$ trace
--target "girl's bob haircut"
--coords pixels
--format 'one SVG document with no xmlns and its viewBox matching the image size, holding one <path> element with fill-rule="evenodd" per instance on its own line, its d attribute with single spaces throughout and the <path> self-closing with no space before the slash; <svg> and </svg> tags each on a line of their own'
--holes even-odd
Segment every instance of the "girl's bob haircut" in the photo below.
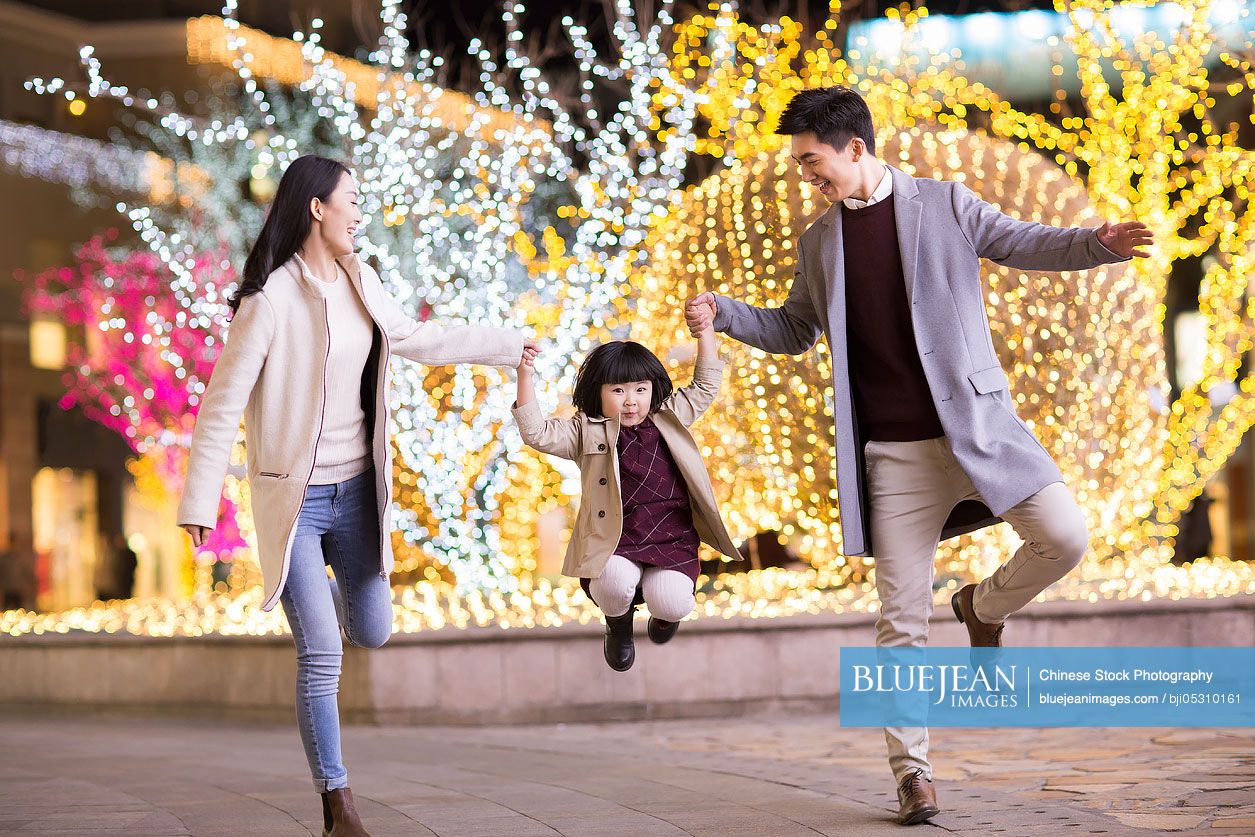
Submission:
<svg viewBox="0 0 1255 837">
<path fill-rule="evenodd" d="M 590 352 L 581 365 L 577 374 L 573 397 L 574 406 L 590 418 L 605 418 L 601 409 L 601 386 L 608 384 L 619 384 L 638 381 L 650 381 L 652 385 L 650 413 L 656 412 L 673 391 L 673 385 L 661 361 L 643 345 L 630 341 L 613 341 L 598 346 Z"/>
</svg>

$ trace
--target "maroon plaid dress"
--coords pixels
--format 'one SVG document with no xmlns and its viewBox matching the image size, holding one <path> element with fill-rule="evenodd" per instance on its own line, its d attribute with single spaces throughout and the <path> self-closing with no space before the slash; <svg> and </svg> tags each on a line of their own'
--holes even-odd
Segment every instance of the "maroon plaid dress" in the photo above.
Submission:
<svg viewBox="0 0 1255 837">
<path fill-rule="evenodd" d="M 615 553 L 639 564 L 656 566 L 681 572 L 696 582 L 699 572 L 698 547 L 700 539 L 694 526 L 687 487 L 670 451 L 652 420 L 648 418 L 636 427 L 621 427 L 616 445 L 623 502 L 623 531 Z M 581 586 L 590 597 L 589 579 L 581 578 Z M 633 605 L 644 602 L 639 587 Z"/>
<path fill-rule="evenodd" d="M 687 487 L 672 455 L 652 419 L 646 418 L 640 425 L 620 428 L 617 446 L 623 506 L 623 530 L 616 554 L 638 563 L 683 572 L 696 582 L 699 571 L 698 552 L 699 536 L 694 526 Z"/>
</svg>

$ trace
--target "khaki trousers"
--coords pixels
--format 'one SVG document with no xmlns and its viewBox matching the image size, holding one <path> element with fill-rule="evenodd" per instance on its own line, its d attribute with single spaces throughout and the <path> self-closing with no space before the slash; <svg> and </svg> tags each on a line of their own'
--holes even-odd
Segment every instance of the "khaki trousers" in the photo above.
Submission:
<svg viewBox="0 0 1255 837">
<path fill-rule="evenodd" d="M 910 442 L 867 442 L 865 448 L 875 579 L 880 605 L 876 642 L 878 646 L 926 646 L 929 620 L 933 607 L 934 560 L 943 527 L 955 503 L 982 499 L 955 458 L 946 437 Z M 1050 484 L 1001 516 L 1025 540 L 1013 556 L 977 586 L 973 600 L 975 613 L 982 622 L 996 623 L 1004 620 L 1077 565 L 1088 549 L 1088 530 L 1083 514 L 1065 485 L 1059 482 Z M 910 769 L 920 768 L 930 777 L 927 728 L 885 728 L 890 767 L 899 782 Z"/>
</svg>

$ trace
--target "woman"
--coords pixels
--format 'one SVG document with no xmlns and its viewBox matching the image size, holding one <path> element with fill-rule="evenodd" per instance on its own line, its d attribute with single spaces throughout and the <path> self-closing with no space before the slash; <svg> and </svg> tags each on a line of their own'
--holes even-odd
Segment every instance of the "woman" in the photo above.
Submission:
<svg viewBox="0 0 1255 837">
<path fill-rule="evenodd" d="M 233 312 L 228 340 L 216 364 L 197 417 L 178 520 L 198 548 L 216 524 L 220 495 L 241 416 L 245 419 L 247 467 L 264 589 L 264 611 L 281 601 L 297 648 L 296 717 L 315 784 L 323 799 L 325 835 L 366 835 L 354 807 L 346 770 L 341 761 L 337 695 L 342 653 L 341 628 L 351 644 L 375 649 L 388 639 L 393 621 L 388 575 L 393 565 L 389 527 L 392 458 L 388 430 L 387 360 L 393 354 L 426 364 L 477 363 L 510 368 L 533 360 L 536 346 L 514 330 L 415 322 L 384 292 L 377 273 L 354 253 L 354 236 L 361 219 L 354 177 L 343 163 L 305 155 L 288 166 L 230 304 Z"/>
</svg>

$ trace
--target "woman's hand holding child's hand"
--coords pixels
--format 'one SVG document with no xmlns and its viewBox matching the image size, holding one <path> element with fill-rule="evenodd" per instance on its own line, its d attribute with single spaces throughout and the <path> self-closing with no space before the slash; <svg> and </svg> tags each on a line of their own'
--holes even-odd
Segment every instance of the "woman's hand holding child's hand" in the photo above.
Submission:
<svg viewBox="0 0 1255 837">
<path fill-rule="evenodd" d="M 537 342 L 532 340 L 524 340 L 523 349 L 520 361 L 516 368 L 519 372 L 530 371 L 533 366 L 539 351 Z"/>
<path fill-rule="evenodd" d="M 516 368 L 516 391 L 517 395 L 514 407 L 518 407 L 531 402 L 535 400 L 534 385 L 534 362 L 539 353 L 538 344 L 535 340 L 525 340 L 519 364 Z"/>
</svg>

